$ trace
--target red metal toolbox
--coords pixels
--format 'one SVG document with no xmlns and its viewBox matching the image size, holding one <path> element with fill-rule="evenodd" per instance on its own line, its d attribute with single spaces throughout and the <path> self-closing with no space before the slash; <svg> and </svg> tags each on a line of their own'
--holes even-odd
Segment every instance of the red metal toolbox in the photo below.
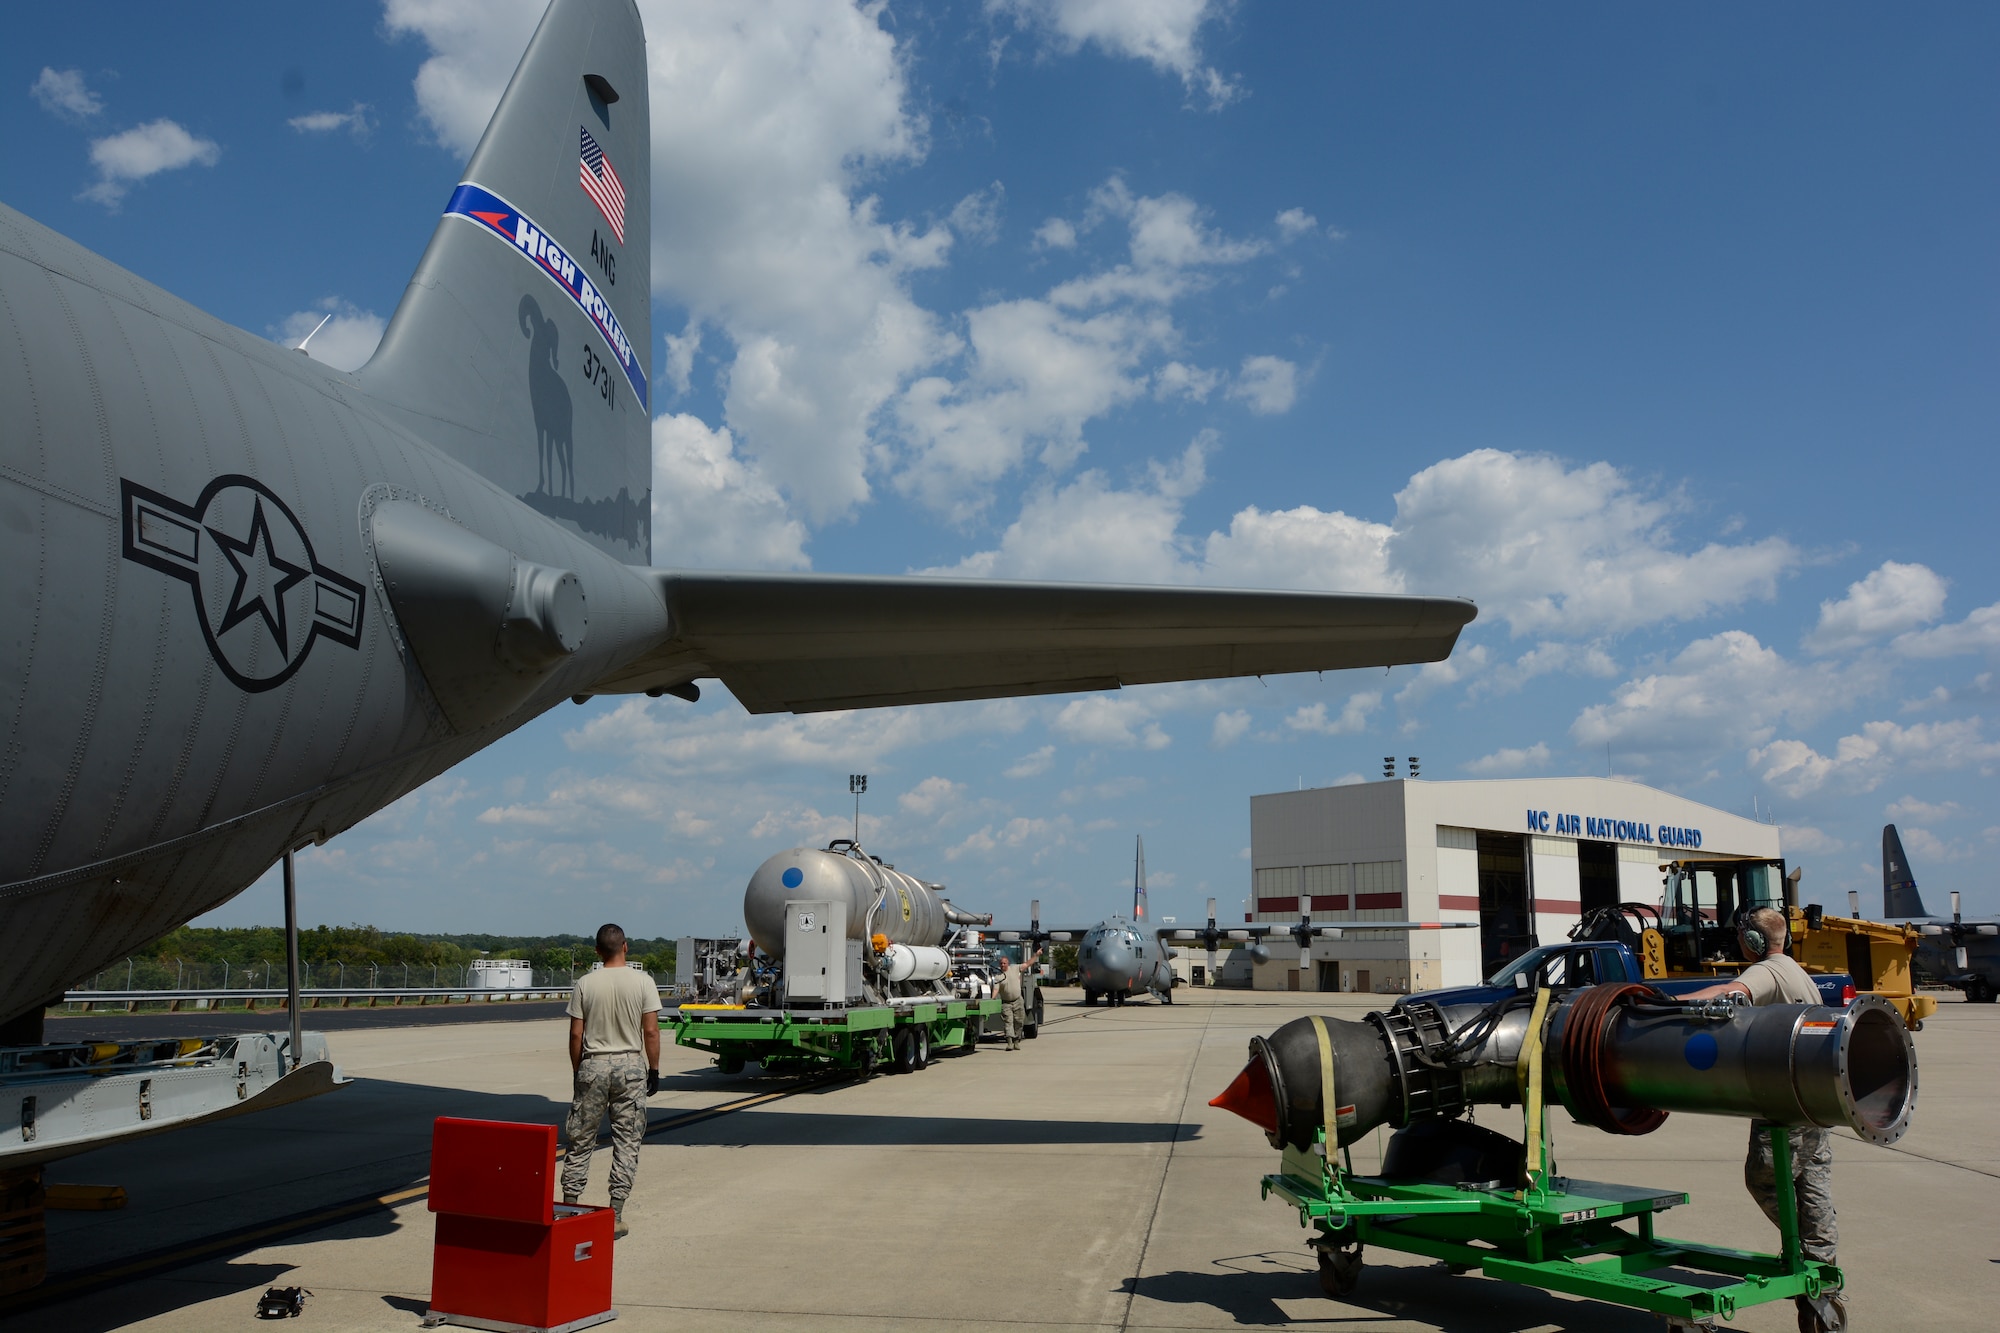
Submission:
<svg viewBox="0 0 2000 1333">
<path fill-rule="evenodd" d="M 613 1217 L 611 1209 L 555 1204 L 557 1132 L 554 1126 L 448 1118 L 435 1121 L 429 1207 L 437 1215 L 430 1317 L 450 1324 L 513 1333 L 566 1333 L 612 1319 Z"/>
</svg>

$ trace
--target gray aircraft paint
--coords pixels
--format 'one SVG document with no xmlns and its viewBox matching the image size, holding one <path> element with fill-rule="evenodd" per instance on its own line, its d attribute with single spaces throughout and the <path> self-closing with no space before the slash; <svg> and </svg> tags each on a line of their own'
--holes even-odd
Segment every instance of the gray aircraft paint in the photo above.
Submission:
<svg viewBox="0 0 2000 1333">
<path fill-rule="evenodd" d="M 1152 995 L 1170 1002 L 1174 982 L 1170 946 L 1152 935 L 1150 928 L 1116 915 L 1097 924 L 1085 933 L 1079 947 L 1079 985 L 1087 994 L 1120 995 Z"/>
<path fill-rule="evenodd" d="M 1992 918 L 1940 923 L 1943 934 L 1923 936 L 1917 956 L 1928 974 L 1941 979 L 1949 979 L 1970 998 L 1988 1000 L 2000 991 L 2000 935 Z M 1926 909 L 1895 825 L 1889 824 L 1883 828 L 1883 913 L 1886 920 L 1922 920 L 1927 925 L 1937 920 Z M 1957 966 L 1956 949 L 1961 946 L 1966 950 L 1966 967 Z"/>
<path fill-rule="evenodd" d="M 226 325 L 2 205 L 0 220 L 0 591 L 10 614 L 0 661 L 1 924 L 20 964 L 0 981 L 0 1019 L 30 1010 L 74 981 L 242 891 L 289 848 L 332 837 L 573 694 L 667 689 L 716 676 L 752 711 L 815 709 L 1114 688 L 1122 684 L 1440 660 L 1474 610 L 1455 599 L 682 572 L 643 568 L 649 555 L 650 153 L 643 28 L 630 0 L 556 0 L 536 32 L 370 363 L 349 375 Z M 609 225 L 578 179 L 581 133 L 593 135 L 625 180 L 625 237 L 611 270 L 592 263 Z"/>
</svg>

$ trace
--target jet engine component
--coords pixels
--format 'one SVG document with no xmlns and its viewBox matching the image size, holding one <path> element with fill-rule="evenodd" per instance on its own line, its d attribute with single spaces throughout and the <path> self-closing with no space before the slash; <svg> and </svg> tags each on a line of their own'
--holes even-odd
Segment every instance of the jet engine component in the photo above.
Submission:
<svg viewBox="0 0 2000 1333">
<path fill-rule="evenodd" d="M 769 857 L 752 876 L 744 898 L 744 919 L 749 933 L 760 951 L 774 960 L 784 955 L 784 906 L 787 901 L 806 899 L 847 903 L 848 938 L 864 940 L 879 933 L 892 943 L 934 947 L 944 943 L 952 927 L 938 887 L 898 871 L 868 855 L 850 840 L 836 840 L 826 849 L 794 848 Z"/>
<path fill-rule="evenodd" d="M 1870 1143 L 1894 1144 L 1908 1127 L 1919 1083 L 1913 1042 L 1896 1009 L 1880 998 L 1863 997 L 1843 1011 L 1809 1004 L 1742 1008 L 1724 1002 L 1676 1003 L 1642 985 L 1591 986 L 1570 994 L 1553 1010 L 1542 1046 L 1545 1076 L 1574 1120 L 1618 1133 L 1647 1134 L 1672 1111 L 1756 1118 L 1787 1126 L 1849 1127 Z M 1346 1145 L 1382 1124 L 1400 1127 L 1430 1116 L 1451 1116 L 1474 1104 L 1510 1104 L 1520 1099 L 1527 1074 L 1518 1064 L 1531 1015 L 1524 994 L 1491 1006 L 1411 1004 L 1358 1021 L 1302 1018 L 1250 1042 L 1250 1063 L 1212 1104 L 1258 1123 L 1274 1147 L 1306 1149 L 1326 1122 L 1324 1088 L 1333 1087 L 1338 1142 Z M 1322 1026 L 1331 1050 L 1324 1064 L 1317 1030 Z"/>
<path fill-rule="evenodd" d="M 891 983 L 934 981 L 947 976 L 951 970 L 951 956 L 945 949 L 931 946 L 915 946 L 897 943 L 890 945 L 882 955 L 881 966 L 885 980 Z"/>
</svg>

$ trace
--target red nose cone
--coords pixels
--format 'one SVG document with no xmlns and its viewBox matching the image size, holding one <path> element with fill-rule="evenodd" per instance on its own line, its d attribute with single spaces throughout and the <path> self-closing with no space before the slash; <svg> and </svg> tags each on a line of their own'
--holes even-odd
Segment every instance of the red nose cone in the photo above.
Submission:
<svg viewBox="0 0 2000 1333">
<path fill-rule="evenodd" d="M 1253 1058 L 1222 1093 L 1210 1101 L 1209 1105 L 1232 1112 L 1250 1121 L 1269 1134 L 1277 1133 L 1277 1111 L 1269 1074 L 1262 1059 Z"/>
</svg>

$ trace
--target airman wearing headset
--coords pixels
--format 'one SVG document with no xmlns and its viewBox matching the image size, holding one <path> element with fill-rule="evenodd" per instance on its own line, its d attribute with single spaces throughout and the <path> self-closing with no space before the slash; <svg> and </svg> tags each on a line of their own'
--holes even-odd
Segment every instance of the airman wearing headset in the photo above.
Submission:
<svg viewBox="0 0 2000 1333">
<path fill-rule="evenodd" d="M 1730 995 L 1745 996 L 1749 1004 L 1823 1004 L 1821 993 L 1807 972 L 1785 952 L 1790 942 L 1786 916 L 1774 908 L 1760 907 L 1741 912 L 1737 921 L 1738 944 L 1744 958 L 1751 963 L 1735 980 L 1688 993 L 1684 998 L 1701 999 Z M 1810 1127 L 1789 1131 L 1801 1245 L 1808 1258 L 1830 1264 L 1836 1263 L 1837 1223 L 1831 1192 L 1831 1151 L 1828 1130 Z M 1765 1121 L 1752 1120 L 1745 1166 L 1745 1186 L 1772 1222 L 1777 1223 L 1775 1169 Z M 1829 1293 L 1816 1300 L 1797 1298 L 1800 1333 L 1830 1333 L 1847 1328 L 1845 1303 L 1840 1292 Z"/>
</svg>

